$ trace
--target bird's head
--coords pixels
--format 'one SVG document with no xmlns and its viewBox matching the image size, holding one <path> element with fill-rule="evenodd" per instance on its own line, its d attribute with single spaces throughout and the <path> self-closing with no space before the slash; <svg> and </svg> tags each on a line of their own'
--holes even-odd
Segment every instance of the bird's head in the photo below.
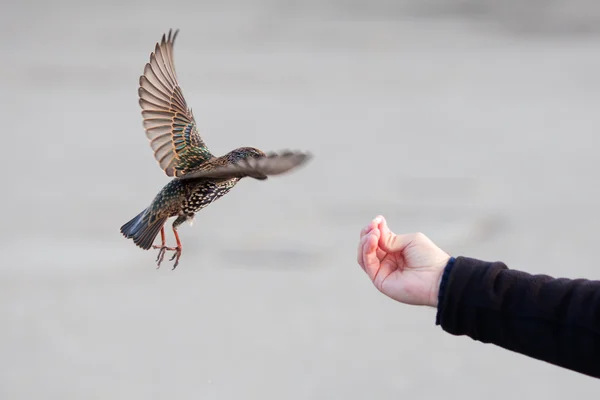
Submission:
<svg viewBox="0 0 600 400">
<path fill-rule="evenodd" d="M 242 147 L 236 149 L 232 151 L 228 154 L 228 158 L 230 162 L 236 162 L 244 159 L 265 157 L 265 153 L 258 149 L 250 147 Z"/>
<path fill-rule="evenodd" d="M 228 153 L 225 157 L 228 163 L 236 164 L 240 162 L 240 161 L 249 160 L 265 157 L 267 155 L 260 150 L 252 147 L 242 147 L 234 150 Z M 248 170 L 248 175 L 256 179 L 263 180 L 267 179 L 267 175 L 258 172 L 250 173 Z"/>
</svg>

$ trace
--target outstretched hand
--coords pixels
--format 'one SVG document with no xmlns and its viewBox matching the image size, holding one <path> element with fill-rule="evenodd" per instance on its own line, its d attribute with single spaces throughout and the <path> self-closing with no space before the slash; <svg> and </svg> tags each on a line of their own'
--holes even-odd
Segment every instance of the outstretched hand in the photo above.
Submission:
<svg viewBox="0 0 600 400">
<path fill-rule="evenodd" d="M 358 249 L 358 263 L 368 275 L 377 289 L 389 297 L 405 304 L 418 305 L 425 305 L 437 307 L 439 286 L 443 271 L 449 260 L 450 256 L 433 243 L 428 237 L 421 233 L 398 235 L 390 231 L 384 216 L 378 216 L 361 231 Z"/>
</svg>

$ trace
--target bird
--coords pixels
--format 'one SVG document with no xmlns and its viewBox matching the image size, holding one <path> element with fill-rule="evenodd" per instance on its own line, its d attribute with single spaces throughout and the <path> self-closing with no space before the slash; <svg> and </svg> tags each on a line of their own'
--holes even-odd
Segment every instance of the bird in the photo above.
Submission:
<svg viewBox="0 0 600 400">
<path fill-rule="evenodd" d="M 313 158 L 310 152 L 288 150 L 266 153 L 254 147 L 239 147 L 221 156 L 213 155 L 201 136 L 192 111 L 185 99 L 176 74 L 173 53 L 174 46 L 179 30 L 170 29 L 155 46 L 139 80 L 138 94 L 144 129 L 155 159 L 165 174 L 172 179 L 155 196 L 150 205 L 122 226 L 119 231 L 126 238 L 132 240 L 135 245 L 144 250 L 159 249 L 156 262 L 159 269 L 167 251 L 174 251 L 170 261 L 174 261 L 173 270 L 178 266 L 182 253 L 182 244 L 177 228 L 186 221 L 192 223 L 197 213 L 231 191 L 241 179 L 248 177 L 263 181 L 270 176 L 282 174 L 298 167 Z M 165 225 L 170 217 L 177 217 L 171 225 L 177 244 L 172 247 L 166 246 Z M 153 244 L 160 231 L 161 245 Z"/>
</svg>

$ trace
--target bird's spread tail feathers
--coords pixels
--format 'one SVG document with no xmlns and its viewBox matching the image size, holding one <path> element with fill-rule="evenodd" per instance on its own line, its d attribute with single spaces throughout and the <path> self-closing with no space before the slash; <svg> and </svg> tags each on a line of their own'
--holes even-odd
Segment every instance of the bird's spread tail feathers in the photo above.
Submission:
<svg viewBox="0 0 600 400">
<path fill-rule="evenodd" d="M 158 234 L 168 218 L 158 218 L 151 222 L 146 217 L 146 210 L 144 210 L 135 217 L 123 225 L 120 230 L 125 238 L 132 239 L 137 246 L 143 249 L 147 250 L 151 248 L 154 240 Z"/>
</svg>

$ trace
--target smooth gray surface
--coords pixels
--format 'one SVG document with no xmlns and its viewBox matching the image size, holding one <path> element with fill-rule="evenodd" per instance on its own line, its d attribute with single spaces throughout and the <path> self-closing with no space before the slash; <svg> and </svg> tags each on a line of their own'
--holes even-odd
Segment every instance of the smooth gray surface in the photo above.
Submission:
<svg viewBox="0 0 600 400">
<path fill-rule="evenodd" d="M 600 195 L 597 138 L 600 127 L 600 38 L 588 27 L 600 18 L 597 3 L 581 1 L 532 2 L 520 9 L 519 2 L 479 2 L 368 2 L 240 2 L 4 2 L 0 20 L 0 93 L 4 143 L 0 284 L 0 399 L 275 399 L 526 398 L 560 399 L 599 392 L 598 381 L 465 338 L 452 337 L 434 325 L 435 310 L 398 305 L 377 292 L 356 264 L 355 249 L 360 228 L 378 213 L 384 214 L 396 232 L 423 231 L 450 253 L 504 261 L 511 267 L 558 276 L 600 278 L 597 259 Z M 305 169 L 264 182 L 243 181 L 228 195 L 199 214 L 193 227 L 181 227 L 184 252 L 179 269 L 154 269 L 155 252 L 143 252 L 120 236 L 118 227 L 142 210 L 168 179 L 158 168 L 143 133 L 136 84 L 156 40 L 172 26 L 182 29 L 174 52 L 179 79 L 207 143 L 217 155 L 244 144 L 271 150 L 291 148 L 312 150 L 316 157 Z"/>
</svg>

